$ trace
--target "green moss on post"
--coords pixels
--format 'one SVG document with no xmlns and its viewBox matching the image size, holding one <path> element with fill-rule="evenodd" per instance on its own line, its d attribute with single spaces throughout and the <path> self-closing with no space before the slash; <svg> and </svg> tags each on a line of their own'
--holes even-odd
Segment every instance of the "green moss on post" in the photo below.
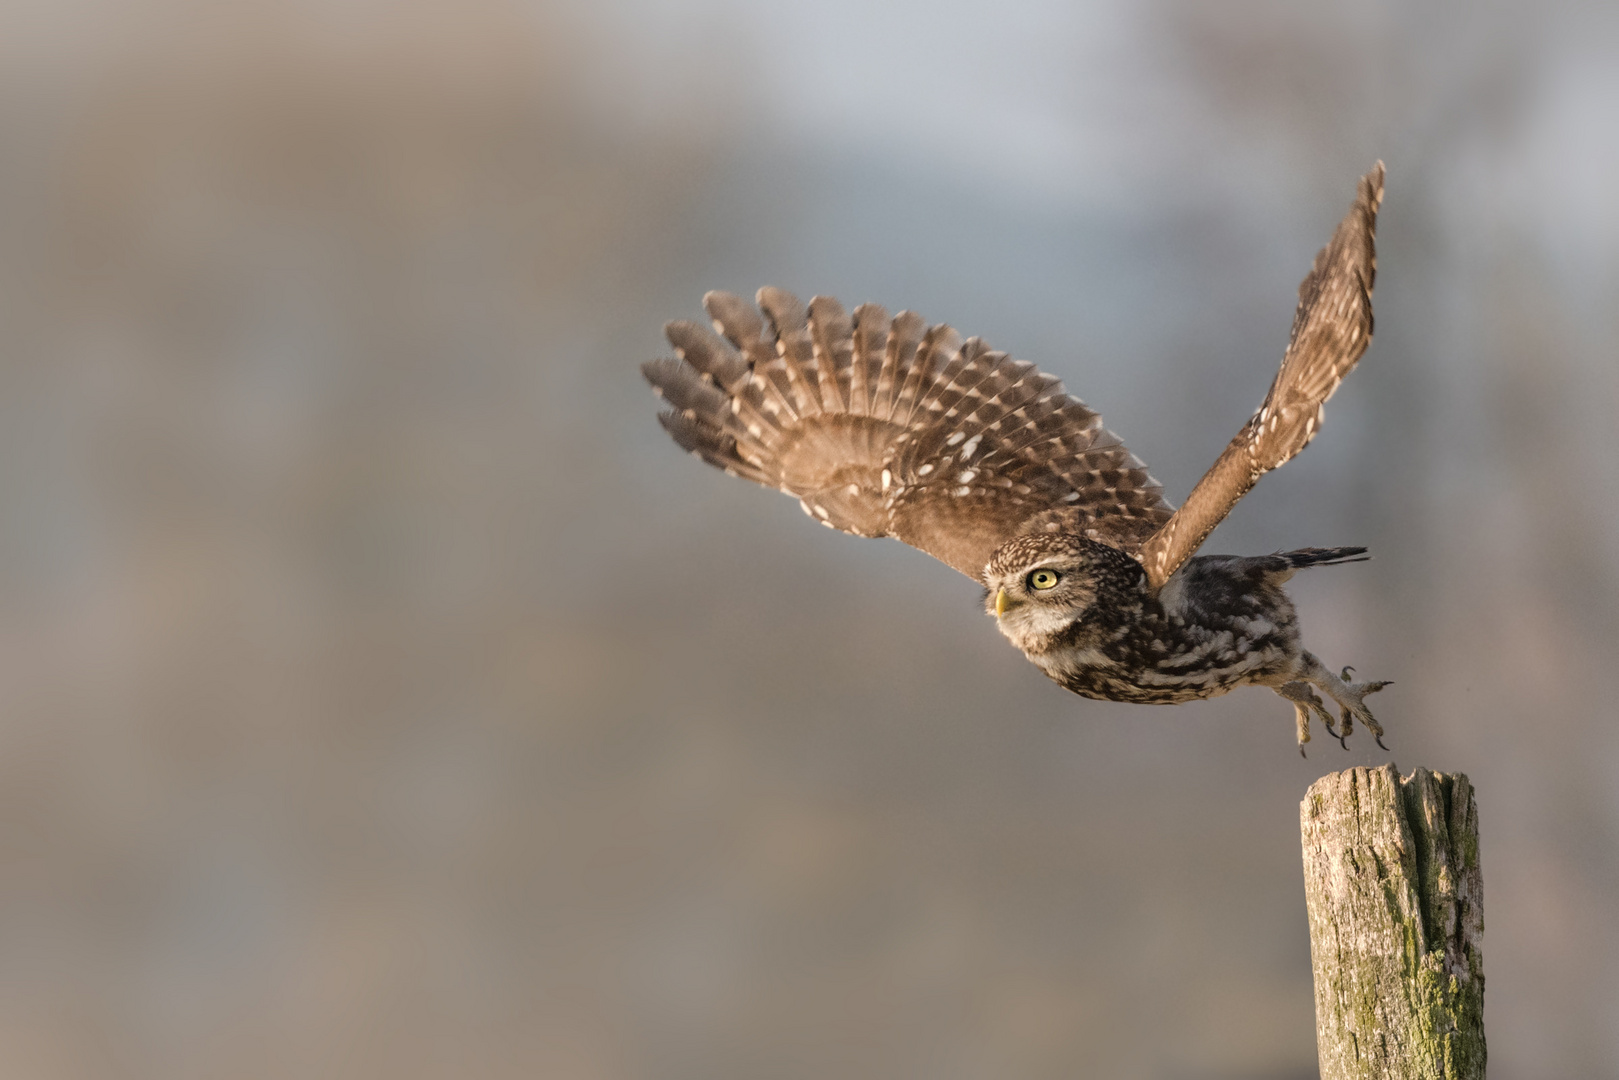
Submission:
<svg viewBox="0 0 1619 1080">
<path fill-rule="evenodd" d="M 1476 804 L 1467 776 L 1437 774 L 1421 768 L 1402 779 L 1391 764 L 1376 769 L 1358 768 L 1325 776 L 1312 785 L 1300 806 L 1321 1080 L 1483 1080 L 1487 1050 L 1483 1030 L 1482 897 Z"/>
</svg>

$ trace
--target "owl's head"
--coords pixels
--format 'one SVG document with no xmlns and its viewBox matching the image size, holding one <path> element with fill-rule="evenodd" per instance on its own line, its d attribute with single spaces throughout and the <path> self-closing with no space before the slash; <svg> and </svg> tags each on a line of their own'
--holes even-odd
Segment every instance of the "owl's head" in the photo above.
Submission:
<svg viewBox="0 0 1619 1080">
<path fill-rule="evenodd" d="M 1115 612 L 1142 601 L 1145 573 L 1140 563 L 1117 548 L 1071 533 L 1040 533 L 1013 538 L 996 551 L 985 568 L 986 611 L 996 618 L 1001 632 L 1025 653 L 1041 653 L 1062 641 L 1074 645 L 1072 629 L 1100 607 Z"/>
</svg>

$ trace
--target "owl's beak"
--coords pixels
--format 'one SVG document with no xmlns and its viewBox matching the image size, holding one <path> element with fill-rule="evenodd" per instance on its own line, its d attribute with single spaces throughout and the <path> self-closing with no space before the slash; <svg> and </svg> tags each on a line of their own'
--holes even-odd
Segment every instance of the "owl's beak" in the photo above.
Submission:
<svg viewBox="0 0 1619 1080">
<path fill-rule="evenodd" d="M 1009 610 L 1020 605 L 1022 601 L 1012 598 L 1003 587 L 997 594 L 995 608 L 997 618 L 1001 617 Z"/>
</svg>

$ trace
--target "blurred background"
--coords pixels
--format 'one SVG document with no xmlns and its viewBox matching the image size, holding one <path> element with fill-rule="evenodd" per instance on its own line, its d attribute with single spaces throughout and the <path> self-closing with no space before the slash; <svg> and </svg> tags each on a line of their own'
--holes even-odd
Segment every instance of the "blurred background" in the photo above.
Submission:
<svg viewBox="0 0 1619 1080">
<path fill-rule="evenodd" d="M 714 0 L 207 3 L 14 0 L 0 8 L 0 1066 L 13 1077 L 1060 1078 L 1314 1077 L 1313 1007 L 1296 814 L 1306 786 L 1325 771 L 1391 760 L 1358 732 L 1348 755 L 1320 735 L 1300 761 L 1287 705 L 1260 689 L 1174 709 L 1092 703 L 1060 691 L 1002 642 L 968 580 L 900 546 L 809 527 L 795 503 L 699 466 L 665 439 L 635 365 L 663 352 L 662 322 L 699 315 L 703 291 L 772 285 L 921 311 L 1057 373 L 1148 461 L 1177 503 L 1261 399 L 1286 342 L 1297 284 L 1374 159 L 1388 162 L 1374 343 L 1311 450 L 1251 493 L 1205 551 L 1369 543 L 1377 561 L 1303 575 L 1293 587 L 1314 652 L 1397 684 L 1374 700 L 1399 766 L 1466 771 L 1479 791 L 1487 904 L 1487 1017 L 1493 1077 L 1619 1077 L 1619 738 L 1608 681 L 1619 668 L 1619 9 L 1604 3 L 963 2 Z"/>
</svg>

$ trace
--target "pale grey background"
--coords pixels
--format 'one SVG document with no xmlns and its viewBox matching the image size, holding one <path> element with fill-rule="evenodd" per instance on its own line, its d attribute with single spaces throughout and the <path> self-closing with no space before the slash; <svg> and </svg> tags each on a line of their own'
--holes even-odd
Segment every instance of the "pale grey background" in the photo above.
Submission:
<svg viewBox="0 0 1619 1080">
<path fill-rule="evenodd" d="M 697 315 L 703 290 L 776 285 L 916 309 L 1058 372 L 1181 497 L 1261 398 L 1285 342 L 1296 284 L 1373 159 L 1389 163 L 1374 344 L 1309 451 L 1248 496 L 1209 550 L 1370 543 L 1376 562 L 1310 573 L 1295 584 L 1312 649 L 1397 684 L 1375 700 L 1400 765 L 1467 771 L 1479 790 L 1487 903 L 1487 1021 L 1494 1078 L 1619 1077 L 1619 748 L 1609 690 L 1618 663 L 1619 13 L 1608 3 L 673 3 L 31 3 L 0 7 L 0 1063 L 13 1076 L 726 1078 L 1311 1077 L 1313 1024 L 1296 802 L 1323 770 L 1388 760 L 1364 736 L 1297 758 L 1286 704 L 1258 690 L 1179 709 L 1094 704 L 1060 692 L 1000 641 L 967 580 L 903 548 L 811 528 L 792 502 L 700 467 L 664 440 L 634 365 L 660 352 L 663 320 Z"/>
</svg>

